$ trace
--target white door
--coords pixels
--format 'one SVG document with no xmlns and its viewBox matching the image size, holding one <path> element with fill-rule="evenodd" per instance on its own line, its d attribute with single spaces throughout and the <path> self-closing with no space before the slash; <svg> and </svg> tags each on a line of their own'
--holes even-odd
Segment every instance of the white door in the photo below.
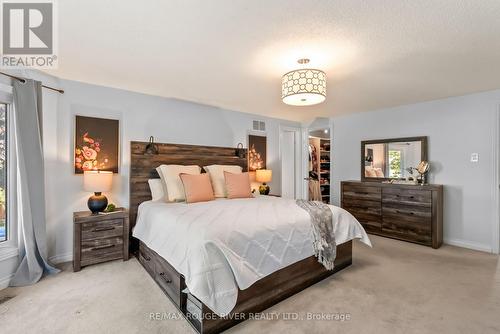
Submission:
<svg viewBox="0 0 500 334">
<path fill-rule="evenodd" d="M 301 194 L 301 171 L 300 173 L 301 165 L 301 138 L 300 128 L 286 127 L 282 127 L 280 130 L 280 149 L 281 171 L 281 197 L 292 199 L 300 198 Z"/>
</svg>

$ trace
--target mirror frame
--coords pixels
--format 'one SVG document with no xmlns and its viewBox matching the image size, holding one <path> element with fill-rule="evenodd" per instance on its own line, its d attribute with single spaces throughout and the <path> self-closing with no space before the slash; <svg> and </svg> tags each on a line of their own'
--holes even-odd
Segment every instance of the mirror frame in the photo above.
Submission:
<svg viewBox="0 0 500 334">
<path fill-rule="evenodd" d="M 366 182 L 379 182 L 391 180 L 395 180 L 397 179 L 385 178 L 371 178 L 365 177 L 365 146 L 369 144 L 383 144 L 395 142 L 400 142 L 421 141 L 421 161 L 428 161 L 427 156 L 427 136 L 418 136 L 416 137 L 392 138 L 388 139 L 368 140 L 361 141 L 361 181 Z M 404 178 L 400 178 L 400 180 Z"/>
</svg>

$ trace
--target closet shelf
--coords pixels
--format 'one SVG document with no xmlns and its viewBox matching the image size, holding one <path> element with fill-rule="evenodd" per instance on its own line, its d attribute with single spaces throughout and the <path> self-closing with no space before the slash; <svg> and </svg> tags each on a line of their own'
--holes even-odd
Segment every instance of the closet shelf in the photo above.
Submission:
<svg viewBox="0 0 500 334">
<path fill-rule="evenodd" d="M 331 170 L 331 143 L 330 139 L 327 139 L 311 136 L 310 135 L 309 140 L 310 154 L 314 153 L 310 159 L 310 170 L 315 171 L 318 175 L 318 179 L 322 197 L 324 203 L 330 203 L 330 197 L 329 193 L 332 188 L 331 188 L 330 184 Z M 322 193 L 328 193 L 327 195 Z"/>
</svg>

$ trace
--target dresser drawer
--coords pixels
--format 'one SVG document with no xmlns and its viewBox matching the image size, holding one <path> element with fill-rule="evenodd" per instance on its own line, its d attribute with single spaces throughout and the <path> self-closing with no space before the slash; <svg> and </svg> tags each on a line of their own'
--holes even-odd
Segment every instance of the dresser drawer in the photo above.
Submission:
<svg viewBox="0 0 500 334">
<path fill-rule="evenodd" d="M 367 232 L 372 232 L 376 233 L 381 231 L 381 213 L 380 202 L 367 201 L 359 200 L 361 201 L 352 200 L 348 199 L 343 201 L 342 208 L 352 214 L 362 225 Z"/>
<path fill-rule="evenodd" d="M 154 256 L 154 262 L 155 274 L 154 276 L 155 280 L 166 294 L 167 294 L 178 307 L 180 307 L 181 301 L 181 289 L 180 274 L 162 258 L 159 256 Z"/>
<path fill-rule="evenodd" d="M 81 241 L 81 265 L 84 266 L 90 264 L 123 258 L 123 237 L 116 237 L 112 238 L 91 240 Z"/>
<path fill-rule="evenodd" d="M 361 212 L 352 211 L 346 210 L 348 211 L 361 223 L 366 232 L 371 233 L 369 232 L 377 233 L 381 231 L 381 216 L 379 215 L 368 214 Z"/>
<path fill-rule="evenodd" d="M 343 200 L 350 199 L 364 200 L 379 201 L 381 200 L 381 188 L 377 187 L 362 185 L 343 184 L 342 191 L 343 196 Z"/>
<path fill-rule="evenodd" d="M 107 238 L 123 236 L 123 219 L 114 219 L 112 220 L 106 220 L 99 222 L 91 222 L 82 224 L 82 240 L 91 240 L 103 238 Z"/>
<path fill-rule="evenodd" d="M 405 240 L 429 245 L 432 241 L 432 217 L 430 211 L 418 207 L 410 208 L 396 208 L 383 206 L 382 223 L 382 231 L 390 236 L 400 238 Z"/>
<path fill-rule="evenodd" d="M 432 233 L 429 225 L 416 223 L 407 221 L 402 222 L 389 219 L 384 219 L 382 226 L 382 232 L 385 235 L 403 240 L 422 244 L 430 246 L 432 245 Z"/>
<path fill-rule="evenodd" d="M 356 214 L 360 214 L 381 215 L 381 206 L 380 202 L 366 201 L 361 200 L 357 201 L 356 200 L 344 199 L 342 203 L 342 208 L 343 208 L 352 214 L 356 216 Z"/>
<path fill-rule="evenodd" d="M 432 217 L 432 212 L 430 207 L 423 207 L 411 205 L 398 205 L 390 203 L 384 203 L 382 209 L 382 213 L 383 217 L 388 217 L 388 216 L 403 220 L 407 219 L 412 220 L 416 220 L 428 222 L 430 224 Z"/>
<path fill-rule="evenodd" d="M 426 190 L 402 189 L 384 188 L 382 191 L 382 199 L 383 203 L 392 203 L 406 205 L 413 205 L 426 207 L 430 207 L 432 202 L 432 192 Z"/>
</svg>

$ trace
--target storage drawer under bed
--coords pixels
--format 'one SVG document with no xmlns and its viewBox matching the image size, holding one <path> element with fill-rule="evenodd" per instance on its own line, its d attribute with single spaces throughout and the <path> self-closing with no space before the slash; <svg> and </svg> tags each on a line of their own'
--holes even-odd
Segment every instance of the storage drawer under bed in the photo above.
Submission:
<svg viewBox="0 0 500 334">
<path fill-rule="evenodd" d="M 153 278 L 163 291 L 167 294 L 177 307 L 181 308 L 181 299 L 183 286 L 183 282 L 181 282 L 181 275 L 159 255 L 140 242 L 138 256 L 139 261 Z"/>
</svg>

